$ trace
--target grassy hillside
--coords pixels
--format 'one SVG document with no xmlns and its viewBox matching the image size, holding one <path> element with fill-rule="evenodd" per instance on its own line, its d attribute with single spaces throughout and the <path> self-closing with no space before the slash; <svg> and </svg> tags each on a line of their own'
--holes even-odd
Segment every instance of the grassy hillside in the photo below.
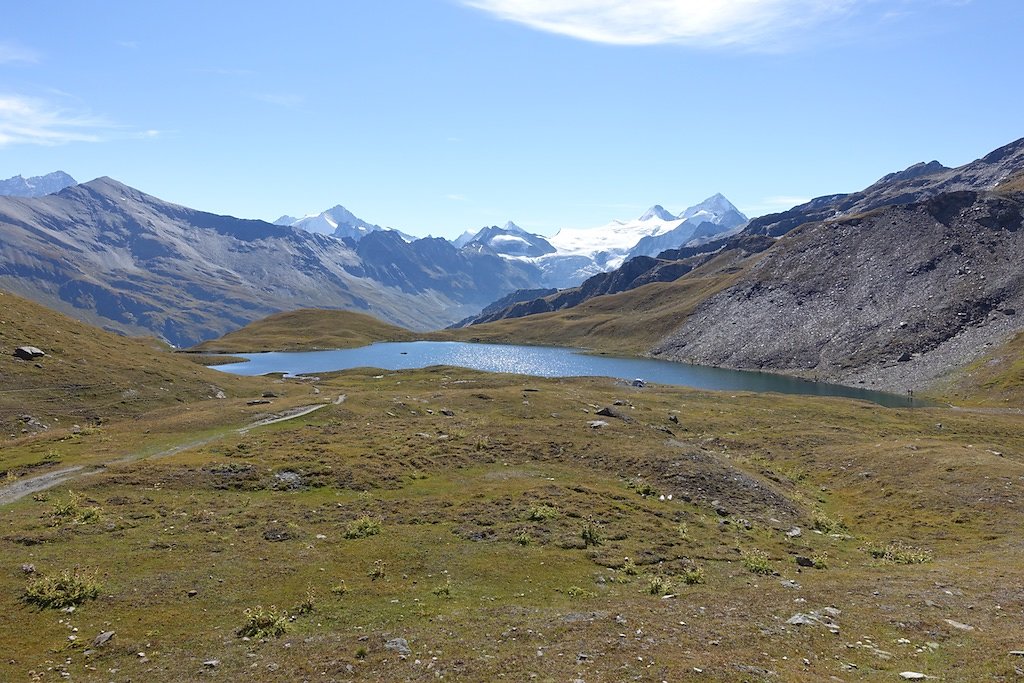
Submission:
<svg viewBox="0 0 1024 683">
<path fill-rule="evenodd" d="M 957 413 L 946 409 L 897 410 L 837 399 L 704 392 L 653 386 L 640 390 L 607 380 L 548 380 L 436 368 L 387 374 L 349 372 L 321 379 L 321 395 L 346 394 L 347 400 L 295 421 L 235 435 L 162 459 L 127 463 L 3 508 L 0 636 L 5 680 L 45 680 L 129 680 L 340 680 L 735 681 L 895 680 L 907 669 L 948 681 L 1011 680 L 1024 636 L 1024 557 L 1020 482 L 1024 476 L 1024 425 L 1019 415 Z M 45 582 L 64 573 L 82 589 L 76 611 L 65 614 L 40 604 L 68 596 L 67 587 Z M 596 410 L 608 405 L 620 414 L 593 428 Z"/>
<path fill-rule="evenodd" d="M 461 340 L 500 343 L 543 344 L 580 347 L 608 353 L 629 354 L 643 354 L 662 338 L 681 324 L 703 300 L 732 284 L 739 272 L 754 262 L 760 255 L 748 259 L 734 251 L 720 256 L 676 281 L 665 283 L 655 283 L 617 294 L 596 297 L 570 309 L 518 318 L 502 320 L 443 333 L 444 337 Z"/>
<path fill-rule="evenodd" d="M 357 347 L 380 341 L 406 341 L 414 338 L 414 333 L 406 329 L 385 323 L 370 315 L 351 311 L 316 309 L 301 309 L 295 311 L 279 313 L 257 321 L 217 339 L 198 344 L 193 350 L 209 352 L 247 352 L 308 350 Z"/>
<path fill-rule="evenodd" d="M 1024 407 L 1024 331 L 1016 335 L 1006 343 L 964 368 L 957 370 L 948 378 L 937 385 L 935 392 L 953 403 L 1002 406 Z"/>
<path fill-rule="evenodd" d="M 171 439 L 182 433 L 202 432 L 219 426 L 244 423 L 269 404 L 247 405 L 267 393 L 280 393 L 275 405 L 287 405 L 289 401 L 308 400 L 308 389 L 284 385 L 269 378 L 242 378 L 208 369 L 154 339 L 126 338 L 95 328 L 12 294 L 0 291 L 0 472 L 12 477 L 101 460 L 149 443 L 154 448 L 161 439 Z M 46 355 L 31 362 L 14 357 L 14 349 L 25 344 L 40 348 Z"/>
<path fill-rule="evenodd" d="M 1001 193 L 1007 194 L 1012 193 L 1020 193 L 1024 192 L 1024 171 L 1011 176 L 998 185 L 995 191 Z"/>
</svg>

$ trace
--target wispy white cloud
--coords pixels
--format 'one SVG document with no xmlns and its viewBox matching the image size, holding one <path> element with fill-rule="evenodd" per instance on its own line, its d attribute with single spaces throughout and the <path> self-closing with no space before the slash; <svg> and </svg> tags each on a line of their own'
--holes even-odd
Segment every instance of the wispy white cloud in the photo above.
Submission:
<svg viewBox="0 0 1024 683">
<path fill-rule="evenodd" d="M 96 142 L 101 139 L 100 132 L 111 128 L 111 123 L 90 115 L 61 110 L 42 100 L 14 95 L 0 95 L 0 146 L 19 144 L 29 144 L 52 146 L 73 142 Z"/>
<path fill-rule="evenodd" d="M 700 46 L 736 46 L 779 49 L 783 40 L 794 31 L 845 17 L 873 0 L 462 0 L 463 4 L 488 12 L 501 19 L 520 23 L 536 29 L 588 41 L 619 45 L 649 45 L 669 43 Z"/>
<path fill-rule="evenodd" d="M 0 42 L 0 64 L 21 62 L 24 63 L 35 63 L 39 61 L 39 54 L 34 51 L 15 44 Z"/>
<path fill-rule="evenodd" d="M 117 46 L 127 49 L 137 49 L 139 46 L 139 42 L 132 40 L 121 40 L 116 42 Z"/>
<path fill-rule="evenodd" d="M 468 197 L 464 195 L 460 194 L 456 194 L 452 193 L 454 194 L 449 194 L 444 197 L 447 199 L 453 201 L 464 202 L 468 201 Z"/>
<path fill-rule="evenodd" d="M 113 123 L 102 117 L 61 107 L 43 99 L 9 94 L 0 94 L 0 147 L 22 144 L 45 146 L 56 146 L 76 142 L 100 142 L 117 139 L 152 139 L 160 136 L 160 131 L 151 129 L 139 131 Z"/>
</svg>

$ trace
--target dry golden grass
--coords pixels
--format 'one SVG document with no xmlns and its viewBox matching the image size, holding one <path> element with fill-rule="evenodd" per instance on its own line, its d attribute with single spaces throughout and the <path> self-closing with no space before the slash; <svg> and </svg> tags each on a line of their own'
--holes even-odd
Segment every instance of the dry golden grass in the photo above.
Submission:
<svg viewBox="0 0 1024 683">
<path fill-rule="evenodd" d="M 211 370 L 155 340 L 121 337 L 82 323 L 10 293 L 0 292 L 0 469 L 0 476 L 15 477 L 81 464 L 94 464 L 133 454 L 139 449 L 158 450 L 164 442 L 177 443 L 185 435 L 205 435 L 229 425 L 240 426 L 266 412 L 312 402 L 308 387 L 280 383 L 271 378 L 246 378 Z M 13 357 L 14 348 L 24 345 L 38 346 L 47 355 L 32 362 Z M 247 405 L 268 392 L 282 394 L 270 404 Z"/>
<path fill-rule="evenodd" d="M 5 507 L 0 552 L 9 565 L 0 575 L 0 640 L 8 679 L 27 680 L 33 671 L 56 680 L 62 670 L 81 680 L 117 679 L 176 681 L 215 675 L 226 680 L 472 680 L 655 680 L 895 680 L 898 672 L 912 669 L 949 681 L 1012 679 L 1024 628 L 1021 484 L 1024 479 L 1024 429 L 1019 415 L 958 413 L 947 409 L 894 410 L 838 399 L 704 392 L 664 387 L 637 389 L 605 379 L 547 380 L 435 368 L 382 374 L 354 371 L 327 376 L 318 383 L 322 395 L 347 394 L 348 400 L 298 420 L 234 435 L 163 459 L 125 463 L 73 484 L 83 508 L 98 508 L 98 522 L 80 523 L 52 514 L 67 487 Z M 48 576 L 76 566 L 96 576 L 103 591 L 70 615 L 40 610 L 19 598 L 31 580 L 17 569 L 25 562 Z M 239 632 L 258 606 L 294 617 L 281 637 L 245 641 Z M 895 565 L 873 558 L 869 550 L 897 542 L 932 553 L 928 564 Z M 838 630 L 786 624 L 791 615 L 837 608 Z M 589 428 L 596 408 L 617 402 L 634 420 Z M 412 653 L 405 659 L 385 646 L 391 638 L 406 638 Z M 795 557 L 827 557 L 827 569 L 800 568 Z M 776 576 L 750 572 L 743 558 L 757 556 Z M 378 534 L 345 534 L 362 520 L 379 524 Z M 92 638 L 106 629 L 117 633 L 107 645 L 92 647 Z"/>
<path fill-rule="evenodd" d="M 1024 332 L 1017 334 L 1009 341 L 964 368 L 959 369 L 937 386 L 935 393 L 945 399 L 958 405 L 1005 407 L 1019 409 L 1024 408 Z"/>
<path fill-rule="evenodd" d="M 432 334 L 431 338 L 486 342 L 571 346 L 618 354 L 644 354 L 659 341 L 682 324 L 703 301 L 734 283 L 741 271 L 756 262 L 758 256 L 745 258 L 735 253 L 727 253 L 720 256 L 678 280 L 666 283 L 654 283 L 621 293 L 597 297 L 569 309 L 479 325 Z"/>
<path fill-rule="evenodd" d="M 201 352 L 241 352 L 284 351 L 347 348 L 362 346 L 379 341 L 407 341 L 415 338 L 414 332 L 385 323 L 369 315 L 357 312 L 321 309 L 301 309 L 293 311 L 275 314 L 250 324 L 219 339 L 201 343 L 191 350 Z"/>
</svg>

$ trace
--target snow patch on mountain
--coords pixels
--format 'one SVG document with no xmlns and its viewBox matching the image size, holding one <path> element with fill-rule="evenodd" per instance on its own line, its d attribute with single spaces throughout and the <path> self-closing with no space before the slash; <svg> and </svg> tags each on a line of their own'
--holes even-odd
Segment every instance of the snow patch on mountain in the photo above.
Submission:
<svg viewBox="0 0 1024 683">
<path fill-rule="evenodd" d="M 654 205 L 638 218 L 630 221 L 615 220 L 596 228 L 564 228 L 546 240 L 552 249 L 550 253 L 536 255 L 509 248 L 513 244 L 507 237 L 511 233 L 522 234 L 528 239 L 541 237 L 527 234 L 511 222 L 501 231 L 506 237 L 498 237 L 491 228 L 484 241 L 501 256 L 531 261 L 544 273 L 543 285 L 562 288 L 576 285 L 596 274 L 617 268 L 628 259 L 638 255 L 653 256 L 666 249 L 681 247 L 691 241 L 702 242 L 735 232 L 747 223 L 747 218 L 720 193 L 675 215 L 660 205 Z M 485 236 L 482 230 L 473 239 L 478 240 Z"/>
</svg>

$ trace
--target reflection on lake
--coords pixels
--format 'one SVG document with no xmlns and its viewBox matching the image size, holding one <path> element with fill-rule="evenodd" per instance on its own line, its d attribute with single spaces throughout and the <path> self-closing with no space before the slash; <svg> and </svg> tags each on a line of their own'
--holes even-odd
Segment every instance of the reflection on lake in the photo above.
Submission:
<svg viewBox="0 0 1024 683">
<path fill-rule="evenodd" d="M 731 370 L 650 359 L 588 355 L 569 348 L 446 342 L 419 342 L 381 343 L 350 349 L 298 352 L 276 352 L 233 355 L 245 358 L 250 362 L 214 366 L 216 370 L 243 375 L 257 375 L 280 372 L 292 375 L 318 373 L 362 367 L 371 367 L 392 370 L 421 368 L 433 365 L 449 365 L 486 371 L 548 377 L 603 376 L 627 380 L 641 378 L 646 381 L 712 390 L 767 392 L 855 398 L 874 402 L 889 407 L 915 407 L 929 404 L 905 396 L 817 382 L 806 381 L 787 376 L 767 373 Z"/>
</svg>

